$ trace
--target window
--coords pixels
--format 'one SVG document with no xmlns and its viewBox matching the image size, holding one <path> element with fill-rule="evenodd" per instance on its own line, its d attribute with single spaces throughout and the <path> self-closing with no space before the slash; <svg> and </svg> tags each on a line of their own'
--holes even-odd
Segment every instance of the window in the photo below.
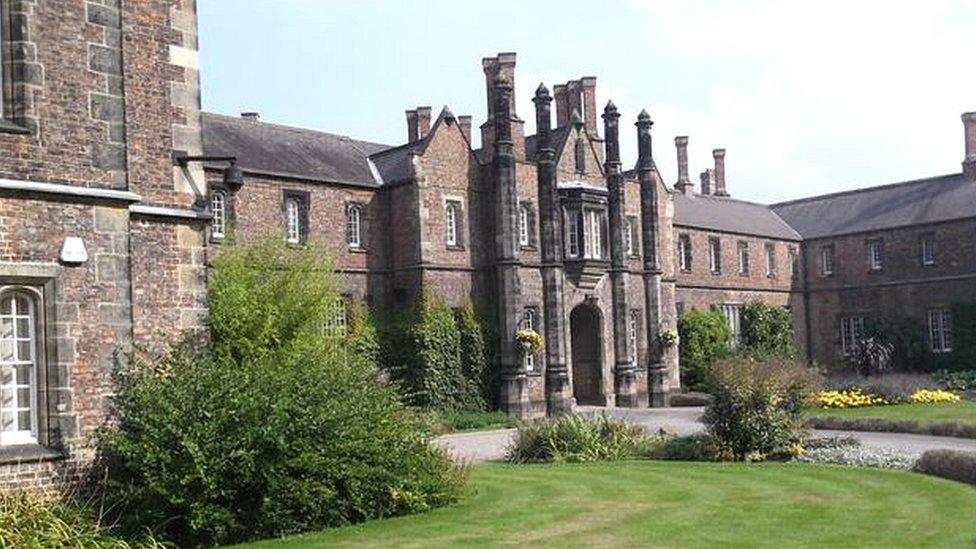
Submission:
<svg viewBox="0 0 976 549">
<path fill-rule="evenodd" d="M 841 341 L 842 352 L 845 356 L 851 353 L 854 347 L 863 340 L 864 334 L 864 316 L 847 316 L 840 319 Z"/>
<path fill-rule="evenodd" d="M 928 324 L 930 339 L 931 350 L 936 353 L 946 353 L 952 351 L 952 335 L 951 314 L 949 310 L 945 309 L 933 310 L 928 312 Z"/>
<path fill-rule="evenodd" d="M 540 326 L 538 316 L 538 310 L 534 307 L 526 307 L 523 312 L 522 325 L 521 329 L 532 330 L 540 333 Z M 524 365 L 526 370 L 530 372 L 535 370 L 536 364 L 536 356 L 530 353 L 526 353 L 524 357 Z"/>
<path fill-rule="evenodd" d="M 712 273 L 717 274 L 721 273 L 721 247 L 719 238 L 715 237 L 709 237 L 709 252 L 710 268 Z"/>
<path fill-rule="evenodd" d="M 535 214 L 531 203 L 527 202 L 520 202 L 519 207 L 518 229 L 519 233 L 519 243 L 520 247 L 534 247 L 535 243 Z"/>
<path fill-rule="evenodd" d="M 934 252 L 934 236 L 931 234 L 924 234 L 919 237 L 920 255 L 920 261 L 923 266 L 935 265 Z"/>
<path fill-rule="evenodd" d="M 211 224 L 211 235 L 215 238 L 222 238 L 225 236 L 226 224 L 226 192 L 217 190 L 213 192 L 211 198 L 211 213 L 212 217 Z"/>
<path fill-rule="evenodd" d="M 580 242 L 579 211 L 567 211 L 567 252 L 569 257 L 575 258 L 580 256 Z"/>
<path fill-rule="evenodd" d="M 884 265 L 884 252 L 883 241 L 879 240 L 873 240 L 868 242 L 868 261 L 870 270 L 875 271 L 882 270 Z"/>
<path fill-rule="evenodd" d="M 583 139 L 576 139 L 574 151 L 575 155 L 575 171 L 579 174 L 584 174 L 586 170 L 586 164 L 585 160 L 586 152 L 586 146 Z"/>
<path fill-rule="evenodd" d="M 324 331 L 326 336 L 335 338 L 344 336 L 347 332 L 347 308 L 345 300 L 340 296 L 332 304 L 327 318 Z"/>
<path fill-rule="evenodd" d="M 822 276 L 832 276 L 834 273 L 834 247 L 831 245 L 822 247 L 821 252 L 821 272 Z"/>
<path fill-rule="evenodd" d="M 737 347 L 741 337 L 741 319 L 743 306 L 738 304 L 724 304 L 722 307 L 722 311 L 726 318 L 732 335 L 732 345 Z"/>
<path fill-rule="evenodd" d="M 631 365 L 636 367 L 638 363 L 638 340 L 640 321 L 640 310 L 634 308 L 631 312 L 628 318 L 628 338 L 630 357 L 629 357 Z"/>
<path fill-rule="evenodd" d="M 797 279 L 799 272 L 799 261 L 797 248 L 794 246 L 789 246 L 788 251 L 788 255 L 790 267 L 790 273 L 791 279 Z"/>
<path fill-rule="evenodd" d="M 772 243 L 766 243 L 765 246 L 766 270 L 766 277 L 775 277 L 776 273 L 776 260 L 775 245 Z"/>
<path fill-rule="evenodd" d="M 14 291 L 0 294 L 0 446 L 36 443 L 38 439 L 38 413 L 37 391 L 38 362 L 37 307 L 36 298 L 24 292 Z"/>
<path fill-rule="evenodd" d="M 454 200 L 447 200 L 445 207 L 445 244 L 449 247 L 457 247 L 461 246 L 461 219 L 462 213 L 461 202 Z"/>
<path fill-rule="evenodd" d="M 638 226 L 637 217 L 631 216 L 626 217 L 625 234 L 626 252 L 629 257 L 639 257 L 638 249 L 639 247 Z"/>
<path fill-rule="evenodd" d="M 285 201 L 286 231 L 286 242 L 293 244 L 301 243 L 302 237 L 300 215 L 300 208 L 298 200 L 292 197 L 288 197 Z"/>
<path fill-rule="evenodd" d="M 346 222 L 346 236 L 347 244 L 352 248 L 363 248 L 362 228 L 363 224 L 363 205 L 356 203 L 351 203 L 347 205 Z"/>
<path fill-rule="evenodd" d="M 740 241 L 737 246 L 738 248 L 738 254 L 739 274 L 742 276 L 749 276 L 749 248 L 748 243 L 744 241 Z"/>
<path fill-rule="evenodd" d="M 692 245 L 690 235 L 686 234 L 679 235 L 678 243 L 679 263 L 681 271 L 691 272 L 692 268 Z"/>
<path fill-rule="evenodd" d="M 603 229 L 602 216 L 602 212 L 594 209 L 584 209 L 584 257 L 591 259 L 601 259 L 603 256 L 603 242 L 602 233 Z"/>
</svg>

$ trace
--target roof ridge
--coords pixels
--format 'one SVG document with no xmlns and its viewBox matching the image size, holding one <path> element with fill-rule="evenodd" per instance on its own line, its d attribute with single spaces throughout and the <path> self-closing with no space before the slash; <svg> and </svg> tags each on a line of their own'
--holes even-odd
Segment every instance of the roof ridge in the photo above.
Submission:
<svg viewBox="0 0 976 549">
<path fill-rule="evenodd" d="M 387 144 L 356 138 L 343 134 L 334 133 L 312 128 L 303 127 L 260 120 L 246 120 L 236 116 L 204 111 L 200 114 L 206 116 L 220 118 L 240 125 L 255 124 L 272 127 L 280 130 L 300 133 L 324 135 L 344 140 L 387 148 L 386 150 L 394 147 Z"/>
<path fill-rule="evenodd" d="M 960 172 L 953 173 L 885 184 L 848 190 L 802 198 L 769 204 L 770 208 L 828 199 L 857 194 L 885 190 L 898 187 L 924 183 L 939 179 L 962 176 Z"/>
</svg>

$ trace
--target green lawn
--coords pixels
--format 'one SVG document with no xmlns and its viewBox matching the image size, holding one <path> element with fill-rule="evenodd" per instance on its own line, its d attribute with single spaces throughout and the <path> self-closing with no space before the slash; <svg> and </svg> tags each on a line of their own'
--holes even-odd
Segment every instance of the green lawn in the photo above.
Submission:
<svg viewBox="0 0 976 549">
<path fill-rule="evenodd" d="M 373 522 L 296 537 L 247 545 L 252 548 L 321 547 L 446 547 L 480 545 L 509 545 L 578 547 L 621 547 L 644 546 L 671 547 L 711 546 L 772 547 L 972 547 L 976 537 L 976 489 L 963 484 L 909 472 L 793 464 L 727 464 L 659 462 L 622 462 L 606 464 L 552 465 L 525 465 L 481 464 L 473 467 L 472 486 L 477 493 L 457 505 L 425 514 Z"/>
<path fill-rule="evenodd" d="M 914 420 L 921 424 L 930 423 L 953 422 L 969 425 L 976 425 L 976 402 L 966 401 L 962 401 L 954 403 L 925 404 L 900 404 L 884 406 L 874 406 L 858 408 L 832 409 L 817 408 L 809 410 L 810 415 L 825 417 L 831 417 L 855 419 L 868 418 L 878 418 L 894 420 Z"/>
</svg>

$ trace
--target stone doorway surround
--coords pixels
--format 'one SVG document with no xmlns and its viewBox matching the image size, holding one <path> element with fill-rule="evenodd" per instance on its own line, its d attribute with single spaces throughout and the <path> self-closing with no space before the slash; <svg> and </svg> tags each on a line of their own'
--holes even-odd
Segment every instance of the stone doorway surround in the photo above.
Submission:
<svg viewBox="0 0 976 549">
<path fill-rule="evenodd" d="M 600 310 L 592 304 L 582 303 L 574 308 L 570 315 L 570 324 L 572 359 L 573 394 L 577 405 L 606 405 L 606 399 L 602 385 L 603 372 L 602 355 L 602 320 Z"/>
</svg>

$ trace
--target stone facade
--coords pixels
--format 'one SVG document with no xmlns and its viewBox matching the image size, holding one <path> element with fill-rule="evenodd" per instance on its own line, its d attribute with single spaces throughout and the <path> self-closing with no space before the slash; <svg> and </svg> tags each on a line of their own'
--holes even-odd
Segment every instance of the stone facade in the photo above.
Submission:
<svg viewBox="0 0 976 549">
<path fill-rule="evenodd" d="M 2 353 L 3 383 L 0 442 L 0 486 L 41 488 L 75 480 L 91 458 L 91 435 L 106 419 L 107 398 L 113 391 L 109 378 L 119 355 L 136 347 L 158 349 L 185 329 L 199 329 L 205 314 L 205 183 L 199 168 L 192 181 L 173 165 L 173 152 L 201 153 L 195 11 L 193 0 L 154 2 L 19 0 L 0 2 L 4 59 L 2 119 L 0 123 L 0 301 L 4 316 L 2 338 L 23 340 L 16 352 L 4 345 Z M 27 365 L 15 376 L 14 362 Z M 19 314 L 15 329 L 10 323 Z"/>
</svg>

